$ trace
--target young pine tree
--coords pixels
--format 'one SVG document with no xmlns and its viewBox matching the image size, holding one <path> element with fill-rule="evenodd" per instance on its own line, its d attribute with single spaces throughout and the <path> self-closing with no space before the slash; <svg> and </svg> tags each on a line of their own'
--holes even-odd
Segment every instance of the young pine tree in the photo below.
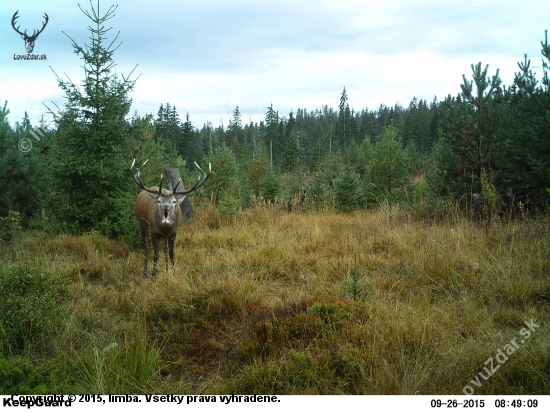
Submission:
<svg viewBox="0 0 550 412">
<path fill-rule="evenodd" d="M 481 177 L 484 170 L 491 175 L 495 169 L 495 153 L 497 153 L 500 121 L 504 116 L 503 110 L 507 108 L 505 95 L 500 86 L 500 81 L 498 69 L 494 76 L 488 77 L 488 65 L 483 70 L 480 63 L 472 66 L 472 81 L 468 81 L 463 75 L 462 93 L 456 98 L 447 97 L 440 105 L 440 122 L 441 136 L 433 151 L 434 163 L 429 180 L 433 190 L 443 195 L 448 195 L 457 198 L 481 191 Z"/>
<path fill-rule="evenodd" d="M 542 80 L 537 79 L 536 74 L 531 68 L 531 61 L 525 56 L 524 61 L 518 64 L 520 71 L 515 77 L 512 95 L 512 109 L 514 114 L 503 128 L 503 135 L 502 154 L 496 161 L 501 179 L 508 187 L 527 191 L 533 197 L 547 197 L 547 188 L 550 188 L 550 47 L 546 30 L 544 41 L 541 41 L 542 67 Z"/>
</svg>

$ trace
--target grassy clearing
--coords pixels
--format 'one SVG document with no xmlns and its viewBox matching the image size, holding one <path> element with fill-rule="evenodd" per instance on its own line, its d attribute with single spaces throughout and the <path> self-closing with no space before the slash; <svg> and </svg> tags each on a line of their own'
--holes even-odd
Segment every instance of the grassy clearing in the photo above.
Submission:
<svg viewBox="0 0 550 412">
<path fill-rule="evenodd" d="M 318 213 L 289 214 L 260 207 L 231 217 L 202 212 L 181 228 L 176 243 L 176 268 L 165 275 L 163 258 L 157 282 L 141 277 L 143 253 L 95 234 L 80 237 L 52 236 L 41 232 L 23 233 L 14 243 L 0 248 L 0 273 L 5 277 L 21 269 L 61 280 L 65 290 L 55 322 L 51 318 L 37 340 L 24 334 L 19 347 L 0 355 L 0 375 L 12 379 L 4 391 L 46 392 L 69 388 L 83 393 L 176 393 L 395 394 L 461 394 L 465 385 L 471 385 L 478 394 L 550 394 L 550 262 L 545 241 L 550 229 L 550 219 L 498 222 L 481 226 L 454 213 L 442 222 L 422 221 L 394 206 L 348 214 Z M 540 325 L 489 379 L 478 378 L 482 387 L 471 384 L 488 360 L 515 337 L 519 343 L 525 320 Z M 30 372 L 22 366 L 33 365 Z"/>
</svg>

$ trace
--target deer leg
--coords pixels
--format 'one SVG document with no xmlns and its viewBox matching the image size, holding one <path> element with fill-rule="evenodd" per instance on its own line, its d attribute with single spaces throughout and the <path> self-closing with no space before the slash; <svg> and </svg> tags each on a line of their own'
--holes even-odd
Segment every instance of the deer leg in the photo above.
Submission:
<svg viewBox="0 0 550 412">
<path fill-rule="evenodd" d="M 144 276 L 147 277 L 147 273 L 148 257 L 150 247 L 149 242 L 149 225 L 141 219 L 140 223 L 140 227 L 141 235 L 144 241 L 145 257 L 143 273 Z"/>
<path fill-rule="evenodd" d="M 152 277 L 155 278 L 156 276 L 156 266 L 159 256 L 159 252 L 160 240 L 161 240 L 160 236 L 159 236 L 153 232 L 152 236 L 153 242 L 154 255 L 153 258 L 153 268 Z"/>
<path fill-rule="evenodd" d="M 168 252 L 167 247 L 168 239 L 164 238 L 163 241 L 163 248 L 165 259 L 166 273 L 168 273 Z"/>
<path fill-rule="evenodd" d="M 170 236 L 167 240 L 168 244 L 170 260 L 173 267 L 174 265 L 174 246 L 176 234 L 175 232 L 174 234 Z"/>
</svg>

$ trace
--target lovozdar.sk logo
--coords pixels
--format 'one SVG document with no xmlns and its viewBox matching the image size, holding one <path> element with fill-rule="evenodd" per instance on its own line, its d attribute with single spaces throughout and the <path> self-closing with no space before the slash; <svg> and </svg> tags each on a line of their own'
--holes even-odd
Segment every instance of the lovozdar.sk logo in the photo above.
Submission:
<svg viewBox="0 0 550 412">
<path fill-rule="evenodd" d="M 41 56 L 30 54 L 34 51 L 35 42 L 37 38 L 42 32 L 45 28 L 49 20 L 47 13 L 44 13 L 44 20 L 42 28 L 38 29 L 34 29 L 32 35 L 28 35 L 26 28 L 24 32 L 20 31 L 20 26 L 16 26 L 16 21 L 19 16 L 17 10 L 13 16 L 11 22 L 13 29 L 21 36 L 25 43 L 25 47 L 28 54 L 26 56 L 22 55 L 14 55 L 15 60 L 21 59 L 30 60 L 45 60 L 47 55 L 41 55 Z"/>
</svg>

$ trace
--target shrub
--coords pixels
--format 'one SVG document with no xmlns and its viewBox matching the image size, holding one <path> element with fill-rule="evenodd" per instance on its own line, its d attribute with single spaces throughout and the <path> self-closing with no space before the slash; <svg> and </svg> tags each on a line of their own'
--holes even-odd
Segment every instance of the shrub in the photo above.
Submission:
<svg viewBox="0 0 550 412">
<path fill-rule="evenodd" d="M 67 381 L 68 377 L 67 371 L 62 368 L 53 360 L 43 361 L 39 363 L 34 362 L 27 358 L 21 357 L 6 359 L 0 356 L 0 393 L 8 395 L 15 394 L 28 394 L 37 395 L 72 392 L 72 388 Z"/>
<path fill-rule="evenodd" d="M 0 354 L 6 354 L 22 353 L 28 350 L 35 349 L 39 352 L 45 351 L 50 337 L 58 333 L 58 329 L 62 322 L 61 311 L 59 304 L 65 295 L 65 285 L 61 279 L 42 272 L 37 269 L 25 267 L 13 266 L 0 271 Z"/>
</svg>

